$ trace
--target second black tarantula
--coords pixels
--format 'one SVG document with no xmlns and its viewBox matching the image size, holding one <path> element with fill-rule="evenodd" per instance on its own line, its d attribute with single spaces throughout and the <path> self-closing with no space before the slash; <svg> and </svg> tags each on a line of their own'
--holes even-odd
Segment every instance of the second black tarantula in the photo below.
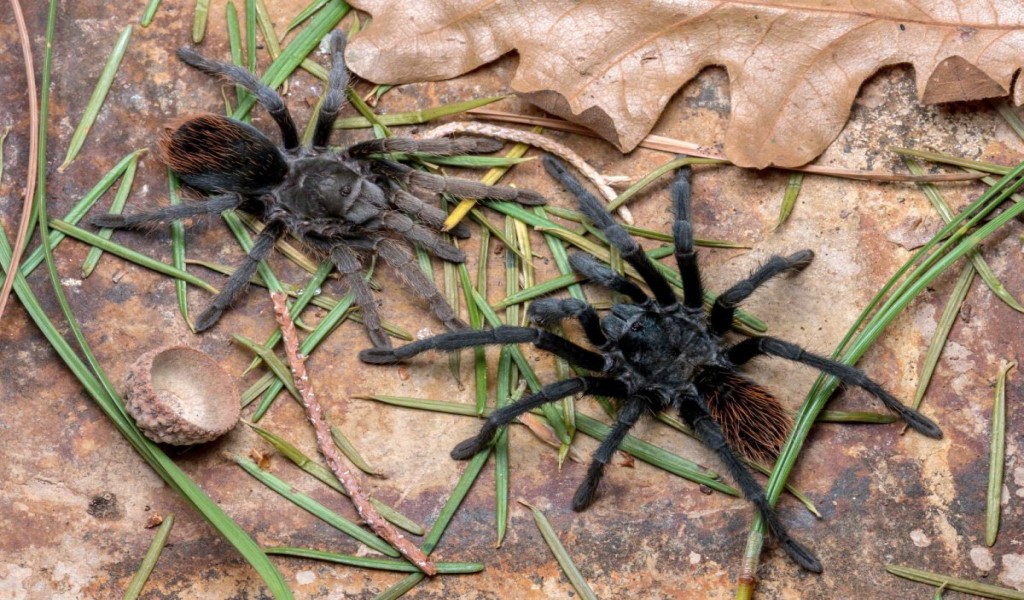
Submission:
<svg viewBox="0 0 1024 600">
<path fill-rule="evenodd" d="M 343 58 L 346 37 L 336 30 L 331 38 L 332 67 L 310 146 L 300 145 L 296 126 L 280 95 L 242 67 L 209 60 L 188 49 L 180 49 L 177 56 L 190 66 L 247 88 L 269 112 L 281 131 L 283 149 L 278 149 L 266 136 L 252 126 L 227 117 L 210 114 L 196 116 L 166 130 L 161 141 L 161 157 L 186 184 L 209 195 L 206 199 L 137 214 L 96 216 L 91 221 L 95 226 L 127 228 L 241 208 L 259 216 L 266 223 L 246 258 L 195 324 L 197 332 L 213 326 L 246 286 L 260 261 L 269 255 L 276 241 L 288 231 L 317 253 L 332 261 L 353 293 L 373 345 L 390 348 L 371 291 L 363 278 L 360 254 L 374 251 L 390 265 L 415 294 L 425 299 L 439 319 L 452 330 L 465 327 L 439 291 L 420 270 L 406 250 L 401 240 L 416 242 L 441 259 L 460 263 L 466 259 L 462 251 L 410 217 L 439 230 L 447 214 L 404 189 L 408 187 L 467 198 L 486 198 L 517 201 L 526 204 L 544 204 L 543 198 L 532 192 L 425 173 L 379 157 L 382 152 L 419 152 L 438 155 L 496 151 L 503 143 L 481 138 L 418 140 L 406 138 L 379 139 L 358 143 L 337 152 L 326 147 L 349 81 Z M 460 238 L 469 236 L 464 226 L 451 232 Z"/>
<path fill-rule="evenodd" d="M 738 368 L 757 356 L 768 355 L 803 363 L 870 392 L 917 431 L 935 439 L 943 434 L 934 422 L 900 402 L 860 370 L 807 351 L 790 342 L 767 336 L 752 337 L 732 344 L 722 338 L 730 330 L 737 305 L 775 275 L 807 267 L 814 255 L 807 249 L 786 257 L 773 256 L 751 274 L 720 295 L 707 315 L 702 304 L 702 289 L 690 220 L 690 192 L 689 169 L 680 170 L 673 185 L 675 257 L 682 280 L 683 297 L 681 301 L 638 244 L 557 160 L 546 156 L 545 169 L 577 197 L 582 211 L 605 235 L 649 286 L 653 299 L 637 285 L 586 254 L 571 255 L 571 268 L 591 281 L 632 299 L 631 303 L 614 303 L 608 315 L 600 319 L 594 308 L 580 300 L 551 298 L 535 301 L 528 310 L 532 321 L 543 325 L 567 318 L 577 319 L 596 352 L 539 328 L 503 326 L 493 330 L 448 332 L 394 349 L 367 349 L 359 357 L 369 363 L 395 363 L 432 349 L 451 350 L 488 344 L 531 343 L 595 374 L 555 382 L 515 403 L 493 411 L 477 435 L 457 445 L 450 455 L 465 460 L 488 446 L 500 427 L 538 406 L 582 391 L 619 400 L 617 423 L 599 447 L 573 499 L 573 509 L 582 511 L 592 502 L 605 467 L 624 438 L 640 417 L 672 408 L 722 460 L 744 494 L 757 508 L 770 532 L 795 562 L 808 571 L 821 572 L 821 565 L 812 552 L 789 536 L 760 487 L 734 449 L 755 457 L 776 458 L 789 421 L 778 402 L 771 394 L 739 373 Z"/>
</svg>

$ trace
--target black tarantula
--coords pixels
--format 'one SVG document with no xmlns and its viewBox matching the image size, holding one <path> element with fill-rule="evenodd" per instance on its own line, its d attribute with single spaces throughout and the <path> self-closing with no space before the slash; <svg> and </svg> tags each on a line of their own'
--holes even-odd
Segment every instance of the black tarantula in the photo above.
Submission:
<svg viewBox="0 0 1024 600">
<path fill-rule="evenodd" d="M 161 140 L 161 157 L 186 184 L 210 195 L 202 201 L 181 204 L 138 214 L 96 216 L 90 222 L 100 227 L 127 228 L 241 208 L 258 215 L 266 224 L 245 259 L 194 325 L 199 332 L 211 328 L 239 295 L 255 272 L 259 261 L 268 256 L 278 238 L 288 232 L 334 263 L 362 312 L 364 324 L 374 347 L 390 347 L 370 290 L 361 273 L 360 252 L 377 252 L 417 295 L 425 299 L 439 319 L 450 329 L 466 328 L 435 286 L 421 271 L 399 240 L 414 241 L 445 261 L 462 262 L 465 258 L 462 251 L 410 217 L 439 230 L 447 215 L 405 189 L 409 187 L 461 197 L 513 200 L 526 204 L 542 204 L 545 200 L 536 193 L 425 173 L 379 157 L 382 152 L 418 152 L 440 155 L 496 151 L 503 143 L 481 138 L 419 140 L 400 138 L 369 140 L 335 151 L 326 147 L 344 97 L 348 77 L 343 58 L 346 37 L 336 30 L 330 40 L 332 63 L 327 90 L 315 125 L 311 146 L 300 145 L 297 129 L 280 95 L 246 70 L 230 64 L 211 61 L 188 49 L 178 49 L 177 56 L 190 66 L 247 88 L 269 112 L 282 132 L 282 150 L 251 125 L 211 113 L 195 116 L 165 130 Z M 451 232 L 458 237 L 469 237 L 465 226 Z"/>
<path fill-rule="evenodd" d="M 787 257 L 773 256 L 751 274 L 720 295 L 707 315 L 702 304 L 702 287 L 690 224 L 690 169 L 681 169 L 673 185 L 675 257 L 682 280 L 682 303 L 637 243 L 558 161 L 546 156 L 545 168 L 578 199 L 582 211 L 605 235 L 649 286 L 653 299 L 638 286 L 585 253 L 569 257 L 573 270 L 599 285 L 629 297 L 633 302 L 613 304 L 608 315 L 600 319 L 593 307 L 579 300 L 549 298 L 536 301 L 528 309 L 531 320 L 541 325 L 575 317 L 596 352 L 539 328 L 504 326 L 492 330 L 447 332 L 394 349 L 368 349 L 359 353 L 363 362 L 384 364 L 398 362 L 428 350 L 454 350 L 488 344 L 531 343 L 595 374 L 558 381 L 515 403 L 493 411 L 477 435 L 457 445 L 451 454 L 454 459 L 466 459 L 486 448 L 500 428 L 528 410 L 579 392 L 610 397 L 621 402 L 615 426 L 599 447 L 572 502 L 578 512 L 592 503 L 606 464 L 640 416 L 673 408 L 722 460 L 746 497 L 755 504 L 770 532 L 795 562 L 808 571 L 821 572 L 821 565 L 811 551 L 790 537 L 766 498 L 764 490 L 747 469 L 734 448 L 752 457 L 776 458 L 787 432 L 788 418 L 772 395 L 737 372 L 740 366 L 763 354 L 806 364 L 870 392 L 917 431 L 935 439 L 943 434 L 933 421 L 901 403 L 860 370 L 807 351 L 790 342 L 767 336 L 752 337 L 733 344 L 722 338 L 730 330 L 737 305 L 775 275 L 807 267 L 814 255 L 807 249 Z"/>
</svg>

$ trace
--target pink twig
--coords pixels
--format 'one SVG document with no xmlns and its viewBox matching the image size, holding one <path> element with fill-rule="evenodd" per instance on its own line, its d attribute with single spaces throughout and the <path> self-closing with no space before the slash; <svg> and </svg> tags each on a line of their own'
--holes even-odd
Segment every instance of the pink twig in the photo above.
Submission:
<svg viewBox="0 0 1024 600">
<path fill-rule="evenodd" d="M 330 428 L 317 401 L 304 365 L 305 358 L 299 354 L 297 335 L 287 307 L 285 294 L 274 291 L 271 295 L 274 306 L 275 317 L 281 329 L 287 358 L 308 419 L 314 429 L 318 447 L 331 470 L 348 491 L 358 513 L 374 532 L 390 544 L 427 575 L 434 576 L 437 572 L 435 564 L 429 560 L 422 550 L 402 535 L 375 510 L 362 490 L 358 479 L 346 466 L 330 435 Z"/>
</svg>

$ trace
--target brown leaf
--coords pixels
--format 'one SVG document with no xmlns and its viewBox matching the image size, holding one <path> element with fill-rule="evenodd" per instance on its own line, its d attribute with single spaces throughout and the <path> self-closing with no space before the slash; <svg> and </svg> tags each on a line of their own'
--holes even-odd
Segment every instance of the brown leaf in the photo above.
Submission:
<svg viewBox="0 0 1024 600">
<path fill-rule="evenodd" d="M 884 66 L 907 63 L 914 67 L 919 97 L 924 102 L 946 102 L 1009 95 L 1015 73 L 1024 66 L 1024 11 L 1019 0 L 962 0 L 943 2 L 912 2 L 908 0 L 542 0 L 528 2 L 513 0 L 353 0 L 353 5 L 372 14 L 372 24 L 347 46 L 349 68 L 369 80 L 394 84 L 456 77 L 516 49 L 521 59 L 511 87 L 544 110 L 587 126 L 626 152 L 647 134 L 677 90 L 707 65 L 724 65 L 730 79 L 732 113 L 724 144 L 726 156 L 736 164 L 754 167 L 802 165 L 819 155 L 841 131 L 861 83 Z M 1012 93 L 1015 104 L 1024 103 L 1024 84 L 1018 83 Z"/>
</svg>

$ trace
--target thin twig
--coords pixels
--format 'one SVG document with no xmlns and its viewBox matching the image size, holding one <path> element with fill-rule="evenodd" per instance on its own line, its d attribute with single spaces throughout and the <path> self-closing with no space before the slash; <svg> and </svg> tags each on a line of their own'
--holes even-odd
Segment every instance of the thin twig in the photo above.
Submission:
<svg viewBox="0 0 1024 600">
<path fill-rule="evenodd" d="M 340 453 L 332 441 L 329 426 L 323 414 L 323 410 L 316 398 L 304 364 L 304 358 L 299 353 L 299 346 L 295 328 L 290 316 L 285 294 L 272 291 L 271 296 L 274 306 L 275 317 L 281 329 L 287 358 L 307 416 L 314 429 L 318 447 L 331 470 L 348 491 L 358 513 L 374 532 L 389 543 L 411 562 L 428 575 L 436 575 L 437 568 L 420 549 L 402 535 L 376 511 L 363 491 L 358 479 L 346 466 Z"/>
<path fill-rule="evenodd" d="M 548 137 L 530 132 L 481 123 L 461 121 L 448 123 L 425 132 L 419 138 L 431 138 L 442 137 L 458 133 L 469 133 L 526 144 L 536 147 L 559 157 L 577 169 L 596 186 L 609 203 L 620 195 L 608 185 L 608 178 L 604 176 L 571 149 Z M 620 207 L 617 212 L 624 222 L 633 226 L 634 220 L 627 208 Z"/>
<path fill-rule="evenodd" d="M 39 112 L 32 54 L 29 36 L 19 0 L 10 0 L 17 25 L 22 48 L 28 92 L 30 117 L 30 147 L 23 210 L 13 250 L 13 256 L 6 274 L 0 294 L 0 318 L 2 318 L 15 277 L 18 272 L 28 230 L 32 215 L 36 183 L 39 135 Z"/>
<path fill-rule="evenodd" d="M 923 175 L 909 175 L 894 173 L 884 173 L 815 165 L 806 165 L 801 167 L 785 167 L 785 171 L 793 171 L 858 180 L 882 182 L 939 182 L 968 181 L 980 179 L 982 175 L 975 173 L 947 173 Z M 598 137 L 596 133 L 580 125 L 559 119 L 523 115 L 485 108 L 478 108 L 467 111 L 471 115 L 485 119 L 539 126 L 551 129 L 595 137 Z M 637 146 L 677 154 L 684 154 L 695 157 L 728 160 L 722 153 L 708 147 L 685 141 L 658 135 L 647 135 Z"/>
</svg>

